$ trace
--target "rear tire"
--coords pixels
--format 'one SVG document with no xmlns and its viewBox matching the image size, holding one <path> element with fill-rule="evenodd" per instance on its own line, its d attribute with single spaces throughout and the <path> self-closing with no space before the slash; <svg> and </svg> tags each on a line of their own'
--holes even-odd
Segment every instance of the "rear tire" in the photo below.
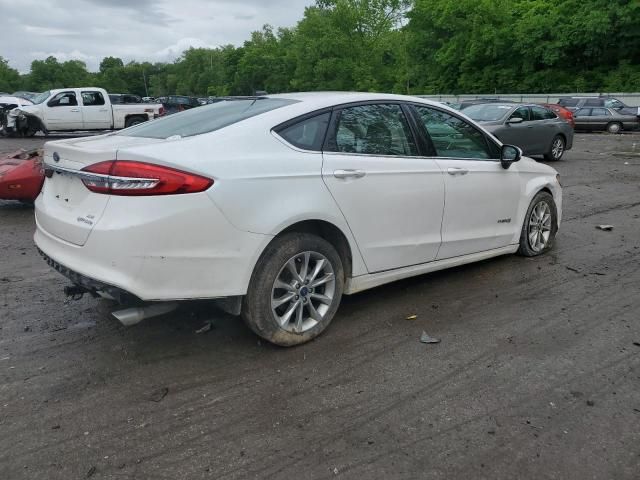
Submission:
<svg viewBox="0 0 640 480">
<path fill-rule="evenodd" d="M 621 132 L 623 128 L 622 129 L 622 125 L 618 122 L 612 122 L 608 124 L 606 128 L 607 132 L 613 134 L 617 134 Z"/>
<path fill-rule="evenodd" d="M 540 255 L 546 252 L 552 248 L 558 228 L 557 209 L 553 196 L 547 192 L 543 191 L 538 193 L 533 199 L 526 213 L 520 237 L 520 244 L 517 254 L 524 256 L 531 257 Z"/>
<path fill-rule="evenodd" d="M 128 128 L 132 126 L 137 125 L 146 121 L 139 117 L 131 117 L 126 119 L 125 124 L 125 128 Z"/>
<path fill-rule="evenodd" d="M 247 293 L 243 299 L 242 308 L 242 317 L 251 330 L 263 339 L 280 346 L 293 346 L 307 342 L 319 335 L 328 327 L 339 306 L 344 287 L 344 272 L 342 260 L 334 247 L 321 237 L 305 233 L 292 232 L 283 235 L 273 240 L 263 253 L 254 270 Z"/>
<path fill-rule="evenodd" d="M 548 153 L 544 155 L 545 160 L 550 161 L 559 161 L 562 157 L 565 151 L 566 143 L 564 138 L 560 135 L 556 135 L 553 139 L 550 146 Z"/>
</svg>

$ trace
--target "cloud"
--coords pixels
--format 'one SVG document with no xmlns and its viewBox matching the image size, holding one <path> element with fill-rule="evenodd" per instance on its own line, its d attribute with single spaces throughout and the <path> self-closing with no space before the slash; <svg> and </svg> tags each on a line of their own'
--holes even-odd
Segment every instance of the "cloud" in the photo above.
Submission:
<svg viewBox="0 0 640 480">
<path fill-rule="evenodd" d="M 313 0 L 116 0 L 22 0 L 0 0 L 3 23 L 0 32 L 0 55 L 9 61 L 10 65 L 22 72 L 28 71 L 33 60 L 46 58 L 51 53 L 60 60 L 77 59 L 85 61 L 90 70 L 97 70 L 101 59 L 106 56 L 120 57 L 126 62 L 131 60 L 172 61 L 190 47 L 212 47 L 229 44 L 240 45 L 250 37 L 250 33 L 268 23 L 276 27 L 293 26 L 301 19 L 306 6 L 313 4 Z"/>
</svg>

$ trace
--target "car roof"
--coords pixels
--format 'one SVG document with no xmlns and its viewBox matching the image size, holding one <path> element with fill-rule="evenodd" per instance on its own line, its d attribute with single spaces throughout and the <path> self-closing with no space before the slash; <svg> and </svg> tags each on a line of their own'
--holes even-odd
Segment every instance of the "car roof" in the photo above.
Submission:
<svg viewBox="0 0 640 480">
<path fill-rule="evenodd" d="M 326 91 L 322 92 L 297 92 L 281 94 L 273 94 L 262 96 L 262 98 L 278 98 L 289 99 L 301 102 L 314 109 L 319 109 L 341 104 L 346 103 L 369 101 L 378 101 L 382 100 L 411 102 L 422 103 L 434 106 L 443 107 L 442 103 L 437 102 L 414 96 L 381 93 L 359 92 L 333 91 Z"/>
</svg>

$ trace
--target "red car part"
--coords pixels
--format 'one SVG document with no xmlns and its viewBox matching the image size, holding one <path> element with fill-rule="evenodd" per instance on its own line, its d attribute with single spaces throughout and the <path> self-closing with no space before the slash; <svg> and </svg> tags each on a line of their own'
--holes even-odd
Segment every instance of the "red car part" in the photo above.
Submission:
<svg viewBox="0 0 640 480">
<path fill-rule="evenodd" d="M 574 115 L 572 111 L 565 108 L 559 105 L 555 104 L 541 104 L 544 106 L 554 111 L 557 115 L 564 119 L 575 129 L 575 124 Z"/>
<path fill-rule="evenodd" d="M 33 202 L 39 194 L 44 180 L 44 173 L 41 150 L 36 149 L 27 151 L 23 149 L 0 158 L 0 199 L 7 200 L 17 200 L 27 202 Z"/>
</svg>

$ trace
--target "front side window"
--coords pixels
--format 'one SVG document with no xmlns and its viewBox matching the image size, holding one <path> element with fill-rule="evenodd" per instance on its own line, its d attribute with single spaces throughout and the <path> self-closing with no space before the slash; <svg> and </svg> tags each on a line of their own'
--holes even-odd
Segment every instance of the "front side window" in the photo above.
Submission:
<svg viewBox="0 0 640 480">
<path fill-rule="evenodd" d="M 49 107 L 74 106 L 78 105 L 76 98 L 75 92 L 61 92 L 53 97 L 48 103 Z"/>
<path fill-rule="evenodd" d="M 85 106 L 97 106 L 104 105 L 105 103 L 103 95 L 100 92 L 94 91 L 90 92 L 82 92 L 81 94 L 84 107 Z"/>
<path fill-rule="evenodd" d="M 281 137 L 291 144 L 297 147 L 305 150 L 318 151 L 322 150 L 322 145 L 328 125 L 331 113 L 327 112 L 300 121 L 282 128 L 277 128 L 276 131 Z"/>
<path fill-rule="evenodd" d="M 413 106 L 432 140 L 438 156 L 443 157 L 485 159 L 491 158 L 491 153 L 484 134 L 467 122 L 446 112 L 423 106 Z"/>
<path fill-rule="evenodd" d="M 399 104 L 373 104 L 343 108 L 337 120 L 334 149 L 339 152 L 378 155 L 413 156 L 417 155 L 417 148 L 407 120 Z"/>
<path fill-rule="evenodd" d="M 525 106 L 517 108 L 510 116 L 511 119 L 516 118 L 520 118 L 524 121 L 528 121 L 531 119 L 530 116 L 529 108 Z"/>
<path fill-rule="evenodd" d="M 146 122 L 124 130 L 116 135 L 150 138 L 165 139 L 171 137 L 187 137 L 212 132 L 261 114 L 299 102 L 296 100 L 281 98 L 262 98 L 258 99 L 227 100 L 192 109 L 149 122 Z"/>
</svg>

